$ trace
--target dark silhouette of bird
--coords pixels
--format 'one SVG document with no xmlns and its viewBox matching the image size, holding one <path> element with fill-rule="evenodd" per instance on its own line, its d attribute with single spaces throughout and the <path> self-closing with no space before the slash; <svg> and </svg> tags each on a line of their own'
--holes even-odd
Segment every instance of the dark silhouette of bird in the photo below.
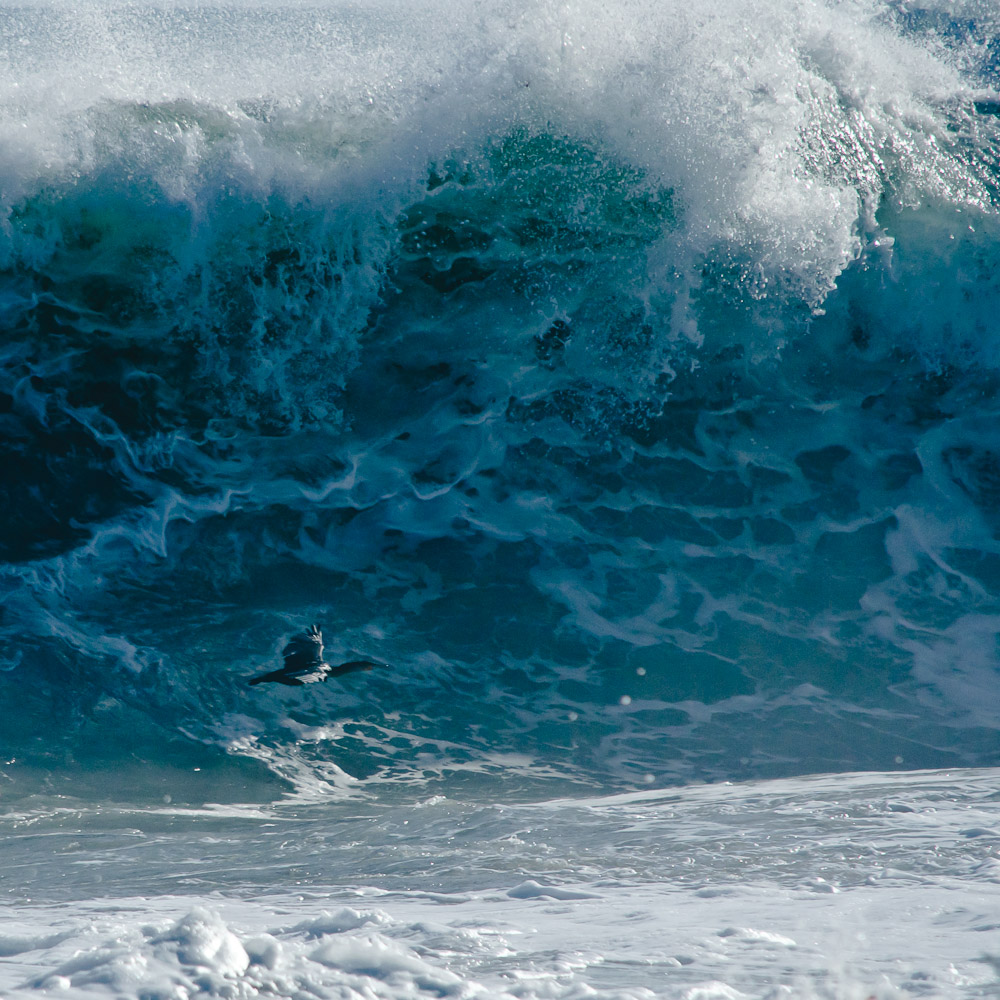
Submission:
<svg viewBox="0 0 1000 1000">
<path fill-rule="evenodd" d="M 293 636 L 284 647 L 283 654 L 284 664 L 279 669 L 253 677 L 248 681 L 249 685 L 271 682 L 292 686 L 323 682 L 332 677 L 339 677 L 353 672 L 370 670 L 379 664 L 364 660 L 351 661 L 335 666 L 324 661 L 322 632 L 317 624 L 307 630 Z"/>
</svg>

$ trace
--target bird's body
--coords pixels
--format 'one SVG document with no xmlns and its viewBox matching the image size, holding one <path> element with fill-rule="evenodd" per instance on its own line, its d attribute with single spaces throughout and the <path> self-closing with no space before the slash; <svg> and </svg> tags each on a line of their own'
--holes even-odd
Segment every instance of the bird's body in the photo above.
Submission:
<svg viewBox="0 0 1000 1000">
<path fill-rule="evenodd" d="M 351 661 L 335 666 L 324 661 L 322 633 L 318 625 L 313 625 L 307 630 L 292 637 L 283 649 L 283 666 L 273 671 L 251 678 L 248 683 L 252 685 L 268 682 L 280 683 L 289 686 L 298 686 L 325 681 L 332 677 L 337 677 L 357 671 L 371 670 L 376 664 L 370 661 Z"/>
</svg>

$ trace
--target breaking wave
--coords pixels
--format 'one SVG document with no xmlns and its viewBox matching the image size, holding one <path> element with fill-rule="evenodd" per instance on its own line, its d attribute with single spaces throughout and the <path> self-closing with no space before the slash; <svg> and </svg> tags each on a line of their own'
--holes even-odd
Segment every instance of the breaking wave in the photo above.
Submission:
<svg viewBox="0 0 1000 1000">
<path fill-rule="evenodd" d="M 469 3 L 215 7 L 8 8 L 0 13 L 0 506 L 0 683 L 4 704 L 4 791 L 252 800 L 355 784 L 488 786 L 500 772 L 514 793 L 810 772 L 997 764 L 997 635 L 1000 631 L 999 273 L 997 16 L 980 4 L 783 1 L 717 3 L 709 12 L 678 3 Z M 323 624 L 330 654 L 376 657 L 389 669 L 302 692 L 247 689 L 245 678 L 276 658 L 286 637 L 314 620 Z"/>
</svg>

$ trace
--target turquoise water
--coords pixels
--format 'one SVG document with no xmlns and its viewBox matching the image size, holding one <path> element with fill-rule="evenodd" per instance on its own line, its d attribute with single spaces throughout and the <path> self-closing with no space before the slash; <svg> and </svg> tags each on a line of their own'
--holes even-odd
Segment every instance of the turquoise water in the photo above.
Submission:
<svg viewBox="0 0 1000 1000">
<path fill-rule="evenodd" d="M 65 795 L 111 802 L 262 802 L 362 783 L 529 797 L 822 772 L 997 765 L 1000 479 L 997 427 L 997 23 L 986 7 L 773 1 L 690 10 L 674 4 L 421 5 L 13 7 L 0 12 L 0 342 L 2 796 Z M 303 689 L 246 688 L 246 678 L 275 664 L 286 639 L 315 620 L 323 625 L 329 656 L 378 658 L 387 669 Z"/>
</svg>

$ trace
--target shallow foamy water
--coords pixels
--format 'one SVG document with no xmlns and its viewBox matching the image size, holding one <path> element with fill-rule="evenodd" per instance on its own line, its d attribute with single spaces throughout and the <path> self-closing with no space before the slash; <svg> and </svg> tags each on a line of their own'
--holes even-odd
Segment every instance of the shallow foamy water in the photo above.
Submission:
<svg viewBox="0 0 1000 1000">
<path fill-rule="evenodd" d="M 6 994 L 112 992 L 130 996 L 369 996 L 564 997 L 987 996 L 996 991 L 1000 941 L 1000 846 L 996 770 L 844 775 L 525 804 L 475 803 L 438 798 L 408 803 L 370 800 L 241 810 L 95 810 L 69 805 L 5 820 L 0 986 Z"/>
</svg>

